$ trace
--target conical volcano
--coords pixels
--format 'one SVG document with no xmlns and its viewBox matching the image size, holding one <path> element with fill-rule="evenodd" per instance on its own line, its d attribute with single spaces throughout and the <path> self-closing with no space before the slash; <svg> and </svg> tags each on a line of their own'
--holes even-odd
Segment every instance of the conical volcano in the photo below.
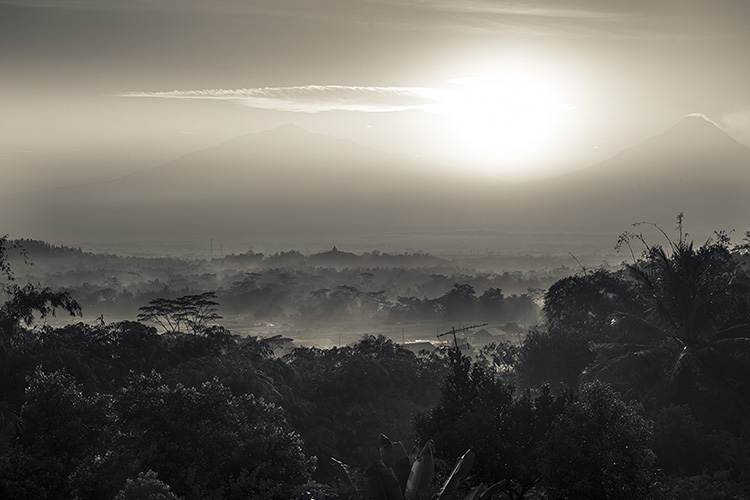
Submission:
<svg viewBox="0 0 750 500">
<path fill-rule="evenodd" d="M 525 185 L 521 188 L 526 198 L 533 196 L 540 203 L 537 210 L 531 209 L 529 220 L 546 229 L 613 231 L 638 221 L 672 221 L 678 213 L 685 213 L 687 223 L 705 230 L 743 228 L 750 225 L 750 150 L 729 136 L 705 117 L 692 115 L 684 118 L 668 130 L 589 168 L 563 176 Z"/>
</svg>

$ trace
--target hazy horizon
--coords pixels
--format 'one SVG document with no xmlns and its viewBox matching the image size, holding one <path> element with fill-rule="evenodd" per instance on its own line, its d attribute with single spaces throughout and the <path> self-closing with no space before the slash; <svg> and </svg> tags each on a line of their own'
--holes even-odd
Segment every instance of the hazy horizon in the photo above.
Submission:
<svg viewBox="0 0 750 500">
<path fill-rule="evenodd" d="M 0 498 L 228 500 L 478 498 L 740 499 L 750 486 L 750 0 L 0 0 Z"/>
<path fill-rule="evenodd" d="M 750 67 L 743 62 L 750 38 L 743 21 L 750 16 L 750 4 L 738 0 L 635 2 L 610 6 L 588 0 L 518 2 L 474 1 L 393 2 L 388 0 L 331 1 L 324 4 L 292 0 L 283 3 L 186 1 L 0 0 L 0 106 L 0 166 L 5 176 L 0 196 L 13 212 L 12 237 L 45 238 L 57 243 L 115 240 L 105 232 L 121 227 L 120 240 L 136 239 L 139 226 L 155 225 L 153 211 L 180 212 L 182 205 L 166 195 L 161 206 L 138 201 L 149 186 L 164 189 L 155 179 L 128 189 L 108 187 L 101 194 L 47 189 L 108 181 L 166 164 L 216 173 L 215 182 L 196 176 L 191 189 L 245 189 L 230 163 L 244 161 L 255 185 L 246 197 L 267 198 L 272 205 L 232 205 L 231 210 L 266 215 L 265 225 L 256 221 L 241 227 L 217 207 L 219 198 L 205 195 L 205 211 L 252 240 L 273 234 L 310 240 L 309 235 L 382 234 L 396 231 L 433 233 L 460 229 L 517 232 L 619 233 L 641 219 L 670 227 L 679 211 L 704 234 L 721 229 L 742 231 L 747 212 L 736 201 L 742 192 L 747 160 L 718 141 L 719 151 L 702 159 L 723 163 L 722 180 L 696 194 L 695 187 L 715 179 L 696 179 L 685 192 L 669 193 L 633 214 L 625 213 L 626 201 L 612 202 L 609 211 L 571 206 L 591 192 L 558 189 L 553 180 L 515 196 L 507 182 L 544 179 L 605 163 L 671 128 L 685 116 L 698 113 L 745 146 L 750 145 Z M 231 139 L 274 129 L 289 123 L 315 134 L 352 141 L 363 148 L 341 156 L 343 165 L 367 165 L 371 172 L 361 179 L 336 165 L 324 171 L 326 147 L 331 155 L 347 148 L 340 142 L 320 140 L 323 151 L 309 171 L 336 177 L 289 188 L 276 166 L 247 162 L 258 148 L 241 150 L 234 159 L 221 146 Z M 292 157 L 297 144 L 262 151 L 270 158 L 278 154 L 301 169 L 306 160 Z M 673 144 L 635 168 L 662 168 L 658 160 L 669 154 L 690 159 Z M 200 240 L 237 236 L 193 227 L 185 220 L 181 239 L 192 230 Z M 552 216 L 515 208 L 538 196 Z M 133 219 L 126 224 L 110 205 L 130 200 Z M 454 190 L 464 209 L 453 210 L 429 198 L 452 199 Z M 34 191 L 42 193 L 32 209 L 15 201 Z M 721 199 L 708 215 L 704 205 L 689 203 L 700 197 Z M 652 176 L 644 172 L 628 188 L 641 190 Z M 339 204 L 323 206 L 335 193 L 346 193 Z M 301 201 L 296 198 L 304 186 L 317 193 Z M 649 187 L 652 191 L 668 189 L 668 178 Z M 601 212 L 595 224 L 582 219 L 594 212 Z M 601 191 L 601 203 L 607 200 L 614 186 Z M 664 174 L 685 177 L 671 165 Z M 288 180 L 301 182 L 295 170 L 289 170 Z M 344 218 L 348 212 L 359 217 L 359 224 Z M 165 245 L 180 240 L 164 233 Z M 215 162 L 207 165 L 196 163 L 198 156 Z M 174 229 L 174 218 L 161 225 Z M 184 174 L 172 169 L 175 182 Z M 388 195 L 387 185 L 401 186 Z M 378 168 L 389 173 L 378 180 Z"/>
</svg>

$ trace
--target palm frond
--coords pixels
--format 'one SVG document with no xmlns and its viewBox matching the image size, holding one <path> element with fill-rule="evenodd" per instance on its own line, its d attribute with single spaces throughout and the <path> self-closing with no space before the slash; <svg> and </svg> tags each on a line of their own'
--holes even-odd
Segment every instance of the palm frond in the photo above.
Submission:
<svg viewBox="0 0 750 500">
<path fill-rule="evenodd" d="M 656 391 L 661 391 L 667 380 L 666 374 L 670 365 L 670 361 L 674 359 L 674 349 L 644 345 L 629 345 L 617 344 L 603 345 L 599 344 L 595 348 L 599 348 L 597 360 L 587 367 L 581 377 L 584 382 L 596 379 L 612 385 L 629 397 L 635 397 L 642 398 Z"/>
<path fill-rule="evenodd" d="M 711 343 L 709 347 L 715 351 L 719 355 L 750 362 L 750 338 L 742 337 L 737 337 L 733 338 L 728 338 L 717 340 Z M 748 366 L 748 373 L 750 373 L 750 366 Z M 748 378 L 750 381 L 750 376 Z"/>
<path fill-rule="evenodd" d="M 678 337 L 670 333 L 670 331 L 660 326 L 655 321 L 631 313 L 623 312 L 619 312 L 613 315 L 617 322 L 623 335 L 622 340 L 637 340 L 654 345 L 668 339 L 682 345 L 683 343 Z"/>
<path fill-rule="evenodd" d="M 735 325 L 715 333 L 713 337 L 713 342 L 718 342 L 723 340 L 734 339 L 750 339 L 750 325 L 742 323 L 744 324 Z"/>
</svg>

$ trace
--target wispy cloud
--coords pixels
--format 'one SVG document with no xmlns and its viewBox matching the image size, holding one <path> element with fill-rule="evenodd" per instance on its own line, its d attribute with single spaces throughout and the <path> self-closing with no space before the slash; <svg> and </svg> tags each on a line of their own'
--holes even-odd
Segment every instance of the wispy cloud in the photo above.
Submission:
<svg viewBox="0 0 750 500">
<path fill-rule="evenodd" d="M 260 18 L 294 20 L 305 23 L 364 25 L 389 30 L 418 30 L 428 32 L 462 32 L 535 36 L 648 38 L 697 36 L 696 27 L 682 25 L 690 16 L 679 17 L 662 2 L 603 2 L 599 0 L 579 0 L 568 2 L 553 0 L 422 0 L 264 0 L 0 0 L 0 5 L 17 5 L 41 8 L 94 10 L 98 11 L 185 12 L 197 14 L 214 14 Z M 727 21 L 736 18 L 744 19 L 747 8 L 729 17 L 720 9 L 712 9 L 708 3 L 699 11 L 689 10 L 698 21 L 709 15 L 720 20 L 708 23 L 712 26 L 728 26 Z M 727 30 L 713 29 L 703 35 L 722 36 Z"/>
<path fill-rule="evenodd" d="M 509 84 L 502 79 L 482 78 L 464 78 L 449 81 L 446 88 L 426 87 L 407 87 L 316 85 L 227 89 L 180 90 L 151 92 L 137 91 L 120 93 L 120 97 L 228 101 L 252 108 L 291 112 L 313 113 L 339 111 L 374 113 L 416 111 L 435 113 L 462 113 L 482 110 L 500 113 L 524 111 L 529 112 L 557 113 L 571 111 L 577 108 L 566 103 L 549 101 L 545 97 Z"/>
<path fill-rule="evenodd" d="M 125 10 L 208 13 L 259 16 L 335 22 L 375 23 L 379 26 L 389 28 L 438 30 L 451 29 L 481 29 L 487 25 L 512 29 L 517 22 L 540 20 L 552 21 L 598 20 L 620 15 L 612 9 L 603 9 L 597 1 L 581 7 L 569 7 L 552 0 L 537 0 L 533 2 L 519 2 L 512 0 L 325 0 L 317 2 L 306 0 L 276 0 L 272 2 L 251 0 L 0 0 L 0 4 L 22 5 L 43 8 L 119 11 Z"/>
<path fill-rule="evenodd" d="M 207 0 L 0 0 L 0 5 L 15 5 L 40 8 L 97 10 L 102 11 L 145 11 L 188 12 L 204 14 L 240 15 L 334 22 L 374 23 L 384 27 L 432 30 L 436 29 L 479 30 L 499 28 L 532 33 L 561 32 L 570 34 L 577 31 L 623 36 L 630 29 L 656 36 L 664 31 L 678 33 L 683 36 L 695 35 L 695 26 L 672 29 L 672 25 L 695 21 L 699 27 L 705 18 L 711 18 L 709 33 L 718 36 L 744 29 L 743 21 L 750 10 L 744 1 L 724 2 L 721 9 L 708 2 L 692 2 L 677 14 L 671 2 L 604 2 L 600 0 L 579 0 L 564 2 L 557 0 L 396 0 Z"/>
<path fill-rule="evenodd" d="M 720 125 L 711 119 L 705 114 L 703 113 L 697 112 L 695 113 L 690 113 L 685 116 L 693 118 L 699 118 L 708 122 L 718 127 Z"/>
<path fill-rule="evenodd" d="M 723 114 L 720 120 L 723 129 L 737 140 L 750 147 L 750 108 L 726 113 Z"/>
<path fill-rule="evenodd" d="M 125 92 L 118 95 L 125 97 L 212 100 L 230 101 L 253 108 L 295 112 L 311 113 L 333 111 L 387 112 L 416 110 L 429 111 L 438 111 L 448 91 L 440 89 L 416 87 L 347 86 L 339 85 L 307 85 L 305 86 L 270 87 L 236 89 L 179 90 L 154 92 Z"/>
<path fill-rule="evenodd" d="M 538 2 L 534 5 L 530 2 L 523 3 L 515 2 L 500 2 L 493 0 L 433 0 L 430 5 L 441 10 L 479 14 L 498 14 L 514 16 L 522 16 L 552 18 L 563 18 L 596 19 L 610 18 L 620 15 L 616 12 L 596 9 L 588 9 L 565 7 L 556 2 Z"/>
<path fill-rule="evenodd" d="M 332 12 L 339 10 L 352 13 L 360 11 L 376 11 L 382 8 L 391 11 L 403 9 L 435 10 L 440 11 L 488 13 L 550 17 L 603 17 L 611 15 L 601 8 L 599 2 L 591 2 L 592 8 L 581 8 L 565 7 L 556 1 L 542 0 L 521 3 L 510 0 L 330 0 L 319 2 L 312 6 L 310 0 L 278 0 L 271 2 L 252 0 L 53 0 L 0 0 L 0 4 L 23 5 L 27 6 L 82 9 L 151 9 L 225 12 L 230 11 L 238 13 L 313 11 L 325 10 Z"/>
</svg>

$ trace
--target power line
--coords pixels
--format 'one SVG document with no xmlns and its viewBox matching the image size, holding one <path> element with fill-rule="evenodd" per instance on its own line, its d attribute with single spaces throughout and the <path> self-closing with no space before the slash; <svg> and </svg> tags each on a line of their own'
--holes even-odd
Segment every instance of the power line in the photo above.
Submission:
<svg viewBox="0 0 750 500">
<path fill-rule="evenodd" d="M 437 334 L 438 339 L 444 336 L 449 335 L 453 335 L 455 347 L 458 348 L 458 346 L 456 334 L 463 331 L 467 331 L 471 329 L 487 325 L 487 323 L 482 323 L 460 328 L 457 329 L 453 327 L 450 331 L 445 332 L 441 334 Z"/>
</svg>

